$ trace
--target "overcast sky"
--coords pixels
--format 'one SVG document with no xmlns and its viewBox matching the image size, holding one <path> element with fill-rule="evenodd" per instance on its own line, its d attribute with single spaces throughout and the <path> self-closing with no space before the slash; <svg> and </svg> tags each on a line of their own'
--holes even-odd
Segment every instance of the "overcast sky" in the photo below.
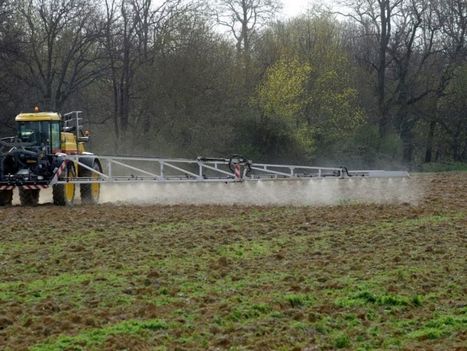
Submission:
<svg viewBox="0 0 467 351">
<path fill-rule="evenodd" d="M 312 2 L 315 3 L 315 1 L 313 0 L 284 0 L 282 1 L 283 5 L 283 9 L 282 12 L 285 17 L 292 17 L 300 14 L 304 12 L 305 12 L 306 9 L 310 7 Z"/>
<path fill-rule="evenodd" d="M 315 5 L 325 5 L 330 7 L 334 10 L 343 11 L 342 6 L 337 5 L 337 2 L 332 0 L 282 0 L 283 7 L 282 11 L 282 15 L 286 18 L 293 17 L 305 13 L 307 9 L 308 9 Z"/>
</svg>

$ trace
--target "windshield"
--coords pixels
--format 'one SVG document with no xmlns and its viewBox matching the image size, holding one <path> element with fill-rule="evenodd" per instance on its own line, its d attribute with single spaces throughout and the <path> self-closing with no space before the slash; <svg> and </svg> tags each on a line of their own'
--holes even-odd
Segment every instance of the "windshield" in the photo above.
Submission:
<svg viewBox="0 0 467 351">
<path fill-rule="evenodd" d="M 19 137 L 22 142 L 29 143 L 33 143 L 35 146 L 48 145 L 50 141 L 50 122 L 19 122 Z"/>
<path fill-rule="evenodd" d="M 52 147 L 52 149 L 60 149 L 60 128 L 58 122 L 39 121 L 37 122 L 18 122 L 18 136 L 21 141 L 25 143 L 32 143 L 32 146 L 46 147 Z"/>
</svg>

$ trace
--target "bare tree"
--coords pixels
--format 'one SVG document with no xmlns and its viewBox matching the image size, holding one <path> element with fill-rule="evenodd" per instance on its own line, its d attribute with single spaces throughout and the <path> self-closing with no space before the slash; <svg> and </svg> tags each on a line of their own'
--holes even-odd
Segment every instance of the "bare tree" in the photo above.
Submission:
<svg viewBox="0 0 467 351">
<path fill-rule="evenodd" d="M 352 2 L 353 14 L 347 15 L 360 25 L 360 48 L 366 48 L 356 54 L 376 73 L 376 92 L 379 117 L 378 121 L 380 136 L 384 137 L 392 125 L 398 133 L 403 143 L 403 160 L 408 163 L 413 161 L 415 129 L 421 117 L 419 105 L 427 98 L 435 94 L 435 98 L 444 91 L 451 77 L 454 61 L 443 58 L 445 52 L 455 50 L 456 45 L 451 42 L 443 48 L 442 39 L 450 37 L 442 33 L 443 23 L 449 18 L 451 22 L 449 33 L 453 33 L 453 29 L 461 27 L 452 23 L 454 18 L 453 11 L 462 9 L 461 1 L 453 0 L 437 1 L 431 0 L 359 0 Z M 440 64 L 438 72 L 433 72 L 433 65 L 441 60 Z M 430 129 L 437 124 L 432 120 Z M 451 14 L 445 13 L 451 7 Z M 445 14 L 440 16 L 440 11 Z"/>
<path fill-rule="evenodd" d="M 9 0 L 0 0 L 0 124 L 9 129 L 8 133 L 13 129 L 13 125 L 11 115 L 15 113 L 14 108 L 19 94 L 18 89 L 11 89 L 14 85 L 12 82 L 13 78 L 11 73 L 14 69 L 14 65 L 19 53 L 19 33 L 16 29 L 13 8 L 13 1 Z M 1 131 L 6 133 L 6 131 Z"/>
<path fill-rule="evenodd" d="M 110 67 L 110 73 L 113 95 L 113 101 L 114 109 L 113 114 L 114 128 L 117 138 L 117 145 L 121 145 L 121 140 L 126 137 L 130 124 L 131 103 L 135 76 L 139 67 L 151 60 L 149 47 L 154 47 L 159 31 L 163 25 L 177 10 L 182 0 L 166 0 L 158 6 L 154 6 L 152 0 L 105 0 L 105 20 L 103 45 Z"/>
<path fill-rule="evenodd" d="M 407 0 L 399 5 L 398 11 L 393 20 L 393 34 L 389 44 L 388 54 L 392 62 L 391 72 L 395 87 L 390 93 L 389 101 L 395 110 L 394 119 L 394 125 L 403 143 L 403 160 L 408 163 L 412 161 L 414 150 L 414 129 L 421 115 L 414 112 L 413 106 L 433 92 L 433 79 L 423 79 L 421 77 L 427 78 L 426 71 L 432 63 L 430 59 L 436 51 L 435 42 L 439 29 L 433 22 L 434 10 L 427 0 Z"/>
<path fill-rule="evenodd" d="M 352 8 L 353 13 L 346 15 L 361 25 L 361 32 L 360 36 L 363 37 L 365 50 L 357 55 L 363 55 L 363 60 L 366 61 L 370 68 L 376 72 L 376 93 L 379 117 L 378 121 L 380 137 L 384 137 L 387 133 L 390 125 L 389 110 L 387 99 L 386 83 L 387 77 L 386 72 L 389 65 L 388 55 L 388 50 L 392 31 L 392 27 L 394 14 L 403 0 L 354 0 L 345 3 Z M 375 53 L 373 48 L 377 48 Z"/>
<path fill-rule="evenodd" d="M 45 109 L 60 110 L 66 101 L 72 94 L 94 82 L 104 70 L 97 63 L 101 58 L 97 45 L 100 34 L 100 24 L 94 4 L 89 0 L 30 0 L 23 2 L 19 2 L 17 10 L 23 19 L 26 29 L 23 34 L 23 54 L 20 60 L 24 67 L 21 77 L 37 90 L 39 100 Z"/>
<path fill-rule="evenodd" d="M 13 11 L 12 7 L 12 1 L 10 0 L 0 0 L 0 43 L 1 47 L 0 48 L 2 49 L 0 53 L 3 55 L 5 53 L 4 50 L 7 49 L 5 45 L 5 40 L 7 36 L 9 28 L 12 23 L 11 24 L 11 19 Z"/>
<path fill-rule="evenodd" d="M 281 7 L 279 0 L 217 0 L 215 3 L 215 12 L 218 24 L 227 27 L 230 32 L 234 37 L 236 42 L 237 53 L 245 57 L 249 56 L 251 48 L 253 36 L 259 29 L 267 23 L 272 20 Z"/>
<path fill-rule="evenodd" d="M 454 110 L 455 102 L 450 97 L 453 93 L 446 92 L 450 85 L 451 81 L 459 75 L 462 71 L 462 67 L 467 64 L 467 42 L 466 38 L 467 30 L 467 3 L 462 0 L 440 0 L 433 3 L 434 16 L 433 17 L 433 24 L 439 28 L 439 34 L 437 38 L 438 53 L 436 69 L 439 77 L 437 83 L 434 87 L 434 98 L 435 104 L 432 113 L 428 114 L 429 127 L 427 132 L 424 162 L 431 162 L 433 157 L 433 151 L 436 128 L 440 125 L 445 133 L 451 136 L 451 147 L 453 151 L 453 158 L 457 160 L 462 159 L 461 152 L 462 137 L 467 133 L 466 128 L 465 113 L 452 113 L 452 111 L 446 116 L 440 109 L 440 101 L 446 100 L 450 101 Z M 465 102 L 459 101 L 460 105 Z"/>
</svg>

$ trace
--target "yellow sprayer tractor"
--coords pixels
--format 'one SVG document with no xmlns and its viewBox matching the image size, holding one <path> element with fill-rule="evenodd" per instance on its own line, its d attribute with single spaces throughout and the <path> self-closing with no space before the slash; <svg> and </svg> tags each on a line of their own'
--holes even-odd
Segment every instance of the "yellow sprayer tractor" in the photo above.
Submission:
<svg viewBox="0 0 467 351">
<path fill-rule="evenodd" d="M 21 113 L 16 116 L 17 133 L 15 137 L 0 139 L 0 206 L 11 204 L 13 195 L 13 189 L 18 186 L 21 205 L 35 206 L 38 202 L 40 190 L 51 187 L 53 188 L 53 202 L 57 205 L 71 205 L 74 201 L 77 184 L 71 180 L 78 177 L 90 179 L 98 175 L 92 171 L 103 172 L 98 158 L 84 150 L 89 137 L 83 130 L 81 124 L 80 111 L 75 111 L 62 115 L 52 112 L 39 112 L 37 107 L 35 113 Z M 99 199 L 100 182 L 90 182 L 80 185 L 81 203 L 97 203 Z M 78 155 L 77 161 L 66 158 L 72 155 Z"/>
<path fill-rule="evenodd" d="M 362 170 L 349 170 L 345 167 L 314 167 L 306 165 L 269 164 L 255 163 L 240 155 L 234 155 L 228 158 L 199 157 L 195 159 L 149 157 L 99 156 L 86 152 L 84 147 L 89 137 L 83 130 L 80 110 L 62 115 L 54 112 L 41 112 L 37 110 L 33 113 L 22 113 L 16 116 L 17 133 L 15 137 L 0 139 L 0 206 L 11 205 L 14 189 L 18 188 L 21 205 L 34 206 L 38 204 L 40 190 L 52 187 L 53 204 L 67 206 L 74 204 L 76 188 L 80 187 L 81 203 L 93 204 L 99 202 L 100 188 L 102 184 L 141 183 L 236 183 L 245 182 L 265 184 L 261 182 L 279 180 L 292 181 L 297 180 L 306 181 L 317 180 L 320 187 L 326 185 L 319 182 L 326 178 L 351 180 L 357 178 L 388 178 L 390 183 L 392 178 L 407 177 L 408 173 L 404 171 Z"/>
</svg>

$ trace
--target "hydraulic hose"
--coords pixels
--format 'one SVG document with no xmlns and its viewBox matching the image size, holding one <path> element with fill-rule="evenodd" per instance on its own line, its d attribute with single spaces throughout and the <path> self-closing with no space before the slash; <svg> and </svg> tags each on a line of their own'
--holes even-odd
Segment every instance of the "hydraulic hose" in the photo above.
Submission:
<svg viewBox="0 0 467 351">
<path fill-rule="evenodd" d="M 348 177 L 352 177 L 352 176 L 349 172 L 347 167 L 343 166 L 339 167 L 342 169 L 340 170 L 344 172 L 343 173 L 347 175 Z"/>
</svg>

